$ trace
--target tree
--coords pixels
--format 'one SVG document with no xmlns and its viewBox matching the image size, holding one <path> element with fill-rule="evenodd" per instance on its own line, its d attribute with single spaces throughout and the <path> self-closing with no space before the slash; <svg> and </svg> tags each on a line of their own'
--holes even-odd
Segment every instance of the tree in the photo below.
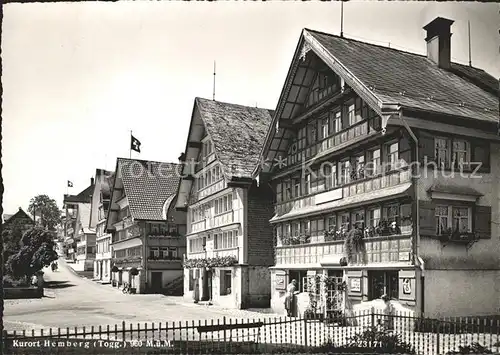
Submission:
<svg viewBox="0 0 500 355">
<path fill-rule="evenodd" d="M 25 226 L 23 222 L 18 220 L 13 220 L 7 228 L 2 231 L 3 247 L 3 260 L 5 261 L 12 255 L 18 252 L 21 247 L 21 239 L 25 230 L 26 230 Z"/>
<path fill-rule="evenodd" d="M 37 272 L 48 266 L 54 261 L 59 259 L 55 250 L 54 233 L 39 227 L 34 227 L 25 232 L 21 239 L 21 249 L 15 254 L 11 255 L 7 261 L 6 272 L 15 278 L 20 278 L 24 277 L 29 278 Z"/>
<path fill-rule="evenodd" d="M 41 225 L 45 228 L 49 230 L 55 230 L 55 227 L 60 223 L 61 219 L 60 211 L 57 205 L 55 200 L 50 198 L 46 195 L 38 195 L 30 200 L 30 204 L 28 208 L 28 212 L 35 216 L 35 215 L 40 217 Z"/>
</svg>

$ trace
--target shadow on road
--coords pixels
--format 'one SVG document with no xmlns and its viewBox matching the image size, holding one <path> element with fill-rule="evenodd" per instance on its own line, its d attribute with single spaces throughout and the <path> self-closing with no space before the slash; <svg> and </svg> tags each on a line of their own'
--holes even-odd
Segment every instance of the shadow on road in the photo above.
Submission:
<svg viewBox="0 0 500 355">
<path fill-rule="evenodd" d="M 55 289 L 72 287 L 76 285 L 68 283 L 68 281 L 48 281 L 44 283 L 44 288 Z"/>
</svg>

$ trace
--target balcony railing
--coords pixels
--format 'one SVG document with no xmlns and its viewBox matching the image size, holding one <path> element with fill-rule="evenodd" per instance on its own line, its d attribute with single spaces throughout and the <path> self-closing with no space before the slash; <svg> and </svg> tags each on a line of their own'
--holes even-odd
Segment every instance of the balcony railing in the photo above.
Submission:
<svg viewBox="0 0 500 355">
<path fill-rule="evenodd" d="M 356 123 L 349 127 L 319 141 L 301 150 L 294 154 L 289 154 L 287 157 L 287 164 L 283 169 L 308 160 L 319 155 L 328 154 L 330 150 L 333 151 L 351 142 L 361 139 L 360 137 L 366 136 L 370 133 L 377 131 L 380 126 L 380 117 L 373 117 L 375 118 L 366 119 Z"/>
<path fill-rule="evenodd" d="M 157 262 L 174 261 L 178 261 L 182 260 L 182 257 L 178 256 L 149 256 L 147 260 L 151 262 Z"/>
<path fill-rule="evenodd" d="M 235 211 L 232 210 L 216 215 L 213 217 L 202 220 L 197 222 L 191 223 L 191 228 L 190 233 L 194 233 L 200 231 L 232 223 L 234 223 L 234 212 Z"/>
<path fill-rule="evenodd" d="M 359 194 L 366 193 L 389 187 L 397 186 L 399 184 L 411 181 L 411 172 L 408 170 L 392 171 L 386 175 L 374 177 L 368 177 L 362 180 L 352 181 L 340 187 L 336 187 L 333 189 L 320 191 L 315 194 L 289 201 L 280 203 L 275 205 L 275 213 L 278 217 L 293 210 L 301 209 L 310 206 L 315 206 L 319 195 L 336 190 L 340 193 L 340 188 L 342 188 L 342 194 L 334 198 L 337 200 Z"/>
<path fill-rule="evenodd" d="M 337 240 L 320 243 L 283 246 L 276 247 L 276 265 L 319 264 L 325 257 L 332 256 L 345 256 L 344 244 L 344 240 Z M 411 236 L 405 235 L 392 235 L 390 236 L 365 238 L 364 243 L 366 254 L 365 261 L 369 263 L 376 263 L 399 262 L 410 263 L 411 241 Z M 354 255 L 354 263 L 361 264 L 360 255 Z"/>
<path fill-rule="evenodd" d="M 196 193 L 191 195 L 190 202 L 190 204 L 197 202 L 197 201 L 202 199 L 224 189 L 225 187 L 225 183 L 224 179 L 222 179 L 212 184 L 201 189 Z"/>
<path fill-rule="evenodd" d="M 232 256 L 236 257 L 237 260 L 239 260 L 239 247 L 234 247 L 232 248 L 218 249 L 206 251 L 198 252 L 191 252 L 187 254 L 187 258 L 190 259 L 199 259 L 206 258 L 223 257 Z"/>
</svg>

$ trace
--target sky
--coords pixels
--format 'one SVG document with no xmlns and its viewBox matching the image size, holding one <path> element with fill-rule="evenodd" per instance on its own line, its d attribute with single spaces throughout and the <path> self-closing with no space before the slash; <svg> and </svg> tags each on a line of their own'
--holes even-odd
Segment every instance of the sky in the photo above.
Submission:
<svg viewBox="0 0 500 355">
<path fill-rule="evenodd" d="M 55 199 L 61 208 L 64 193 L 77 194 L 88 186 L 97 167 L 114 171 L 117 157 L 129 157 L 130 131 L 141 141 L 141 154 L 132 152 L 132 158 L 175 163 L 184 150 L 195 96 L 212 99 L 214 59 L 216 63 L 215 100 L 275 110 L 302 28 L 307 28 L 335 34 L 340 33 L 340 2 L 235 2 L 104 2 L 3 4 L 2 47 L 3 76 L 2 148 L 4 193 L 3 200 L 4 213 L 14 213 L 20 207 L 27 209 L 30 199 L 37 194 L 46 194 Z M 499 4 L 471 3 L 350 1 L 344 4 L 344 36 L 421 54 L 426 52 L 424 25 L 439 16 L 455 20 L 452 29 L 452 61 L 468 64 L 467 21 L 471 24 L 471 49 L 472 65 L 500 78 Z M 73 181 L 74 188 L 67 188 L 67 180 Z"/>
</svg>

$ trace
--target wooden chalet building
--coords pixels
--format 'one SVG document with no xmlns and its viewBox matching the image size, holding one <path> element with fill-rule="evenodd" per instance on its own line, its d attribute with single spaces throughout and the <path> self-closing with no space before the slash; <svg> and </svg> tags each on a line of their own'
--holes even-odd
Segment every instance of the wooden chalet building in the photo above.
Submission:
<svg viewBox="0 0 500 355">
<path fill-rule="evenodd" d="M 128 283 L 139 293 L 168 293 L 181 294 L 183 274 L 182 269 L 182 258 L 185 252 L 186 214 L 175 210 L 175 202 L 180 173 L 178 164 L 119 158 L 116 165 L 110 199 L 110 206 L 107 213 L 105 233 L 112 233 L 112 254 L 111 269 L 115 265 L 120 271 L 111 273 L 112 281 L 118 287 Z M 134 267 L 140 272 L 136 277 L 128 272 Z"/>
<path fill-rule="evenodd" d="M 11 230 L 16 228 L 23 232 L 33 227 L 35 223 L 33 219 L 20 207 L 19 207 L 18 211 L 13 214 L 4 214 L 3 217 L 2 231 Z"/>
<path fill-rule="evenodd" d="M 259 165 L 261 148 L 270 125 L 272 114 L 270 110 L 196 98 L 190 124 L 185 153 L 181 156 L 184 163 L 176 208 L 187 212 L 187 255 L 184 264 L 184 295 L 188 300 L 203 301 L 230 308 L 268 307 L 270 300 L 270 277 L 269 268 L 273 263 L 272 231 L 268 222 L 272 215 L 273 194 L 268 183 L 253 178 L 252 172 Z"/>
<path fill-rule="evenodd" d="M 497 134 L 498 114 L 498 81 L 480 69 L 451 62 L 451 20 L 437 18 L 426 26 L 427 57 L 307 29 L 303 30 L 274 115 L 273 128 L 268 133 L 263 150 L 264 159 L 274 164 L 255 171 L 269 176 L 276 193 L 275 214 L 270 220 L 276 235 L 275 265 L 271 269 L 272 309 L 283 312 L 286 285 L 295 278 L 299 283 L 295 313 L 303 313 L 309 306 L 308 289 L 320 301 L 316 312 L 334 315 L 344 311 L 347 296 L 354 311 L 382 303 L 376 299 L 387 293 L 398 310 L 415 311 L 437 316 L 495 314 L 499 310 L 500 236 L 500 140 Z"/>
</svg>

